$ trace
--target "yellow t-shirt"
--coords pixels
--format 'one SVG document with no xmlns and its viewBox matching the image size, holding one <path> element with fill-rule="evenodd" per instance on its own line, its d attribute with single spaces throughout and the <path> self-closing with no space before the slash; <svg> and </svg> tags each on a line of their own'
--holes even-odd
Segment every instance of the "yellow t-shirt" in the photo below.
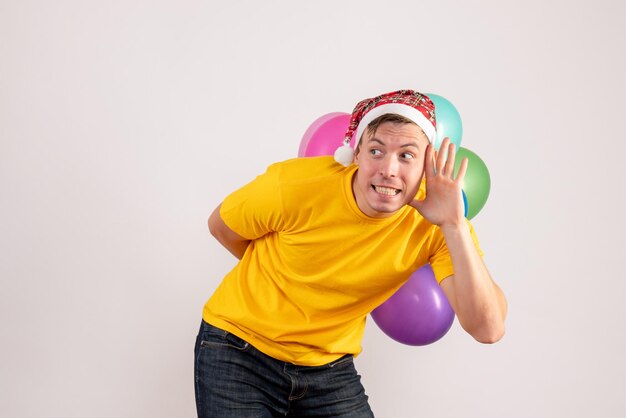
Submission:
<svg viewBox="0 0 626 418">
<path fill-rule="evenodd" d="M 266 172 L 227 197 L 222 204 L 220 214 L 226 225 L 241 236 L 252 240 L 240 262 L 229 272 L 204 307 L 203 318 L 207 322 L 243 338 L 264 353 L 279 360 L 307 366 L 322 365 L 349 353 L 355 355 L 359 354 L 367 314 L 387 299 L 422 265 L 430 262 L 438 282 L 453 274 L 452 264 L 441 230 L 427 221 L 412 207 L 406 206 L 388 218 L 376 219 L 368 217 L 359 210 L 352 192 L 351 182 L 357 166 L 342 167 L 331 156 L 293 159 L 270 166 Z M 417 196 L 425 192 L 423 186 Z"/>
</svg>

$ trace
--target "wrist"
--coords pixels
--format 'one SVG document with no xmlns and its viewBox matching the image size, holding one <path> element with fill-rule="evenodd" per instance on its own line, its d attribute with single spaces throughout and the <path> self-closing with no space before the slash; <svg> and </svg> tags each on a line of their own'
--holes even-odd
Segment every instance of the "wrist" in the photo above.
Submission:
<svg viewBox="0 0 626 418">
<path fill-rule="evenodd" d="M 455 222 L 451 222 L 439 225 L 439 227 L 443 234 L 445 238 L 463 235 L 470 232 L 469 226 L 464 217 L 461 221 Z"/>
</svg>

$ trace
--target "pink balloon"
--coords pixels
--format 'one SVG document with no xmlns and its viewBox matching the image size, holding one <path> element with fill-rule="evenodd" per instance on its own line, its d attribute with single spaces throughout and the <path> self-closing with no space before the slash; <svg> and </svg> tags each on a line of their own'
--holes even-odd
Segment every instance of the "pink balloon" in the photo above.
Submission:
<svg viewBox="0 0 626 418">
<path fill-rule="evenodd" d="M 435 279 L 431 266 L 428 264 L 413 273 L 407 282 L 393 295 L 370 314 L 381 330 L 391 338 L 401 343 L 414 346 L 420 346 L 432 343 L 443 337 L 449 330 L 454 320 L 455 315 L 443 291 Z"/>
<path fill-rule="evenodd" d="M 335 150 L 342 145 L 345 133 L 349 125 L 351 114 L 340 112 L 333 112 L 320 117 L 311 124 L 304 134 L 299 146 L 298 157 L 306 157 L 328 155 L 334 155 Z M 354 137 L 351 142 L 353 146 Z"/>
</svg>

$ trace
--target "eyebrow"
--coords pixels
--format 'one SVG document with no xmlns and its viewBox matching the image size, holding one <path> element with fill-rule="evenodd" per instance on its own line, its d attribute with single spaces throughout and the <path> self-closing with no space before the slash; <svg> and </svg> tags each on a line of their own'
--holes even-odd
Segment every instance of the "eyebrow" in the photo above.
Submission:
<svg viewBox="0 0 626 418">
<path fill-rule="evenodd" d="M 419 150 L 420 148 L 417 142 L 413 141 L 414 142 L 411 142 L 400 145 L 401 148 L 411 147 L 411 146 L 416 148 Z M 370 138 L 369 142 L 376 142 L 383 146 L 387 145 L 386 144 L 380 140 L 376 138 Z"/>
</svg>

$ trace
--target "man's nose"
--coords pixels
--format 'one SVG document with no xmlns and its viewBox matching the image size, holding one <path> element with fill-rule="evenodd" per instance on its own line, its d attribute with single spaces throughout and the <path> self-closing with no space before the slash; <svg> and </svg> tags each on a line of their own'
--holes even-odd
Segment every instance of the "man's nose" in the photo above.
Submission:
<svg viewBox="0 0 626 418">
<path fill-rule="evenodd" d="M 380 173 L 385 178 L 393 177 L 397 176 L 398 172 L 399 164 L 398 160 L 393 155 L 389 155 L 381 162 Z"/>
</svg>

